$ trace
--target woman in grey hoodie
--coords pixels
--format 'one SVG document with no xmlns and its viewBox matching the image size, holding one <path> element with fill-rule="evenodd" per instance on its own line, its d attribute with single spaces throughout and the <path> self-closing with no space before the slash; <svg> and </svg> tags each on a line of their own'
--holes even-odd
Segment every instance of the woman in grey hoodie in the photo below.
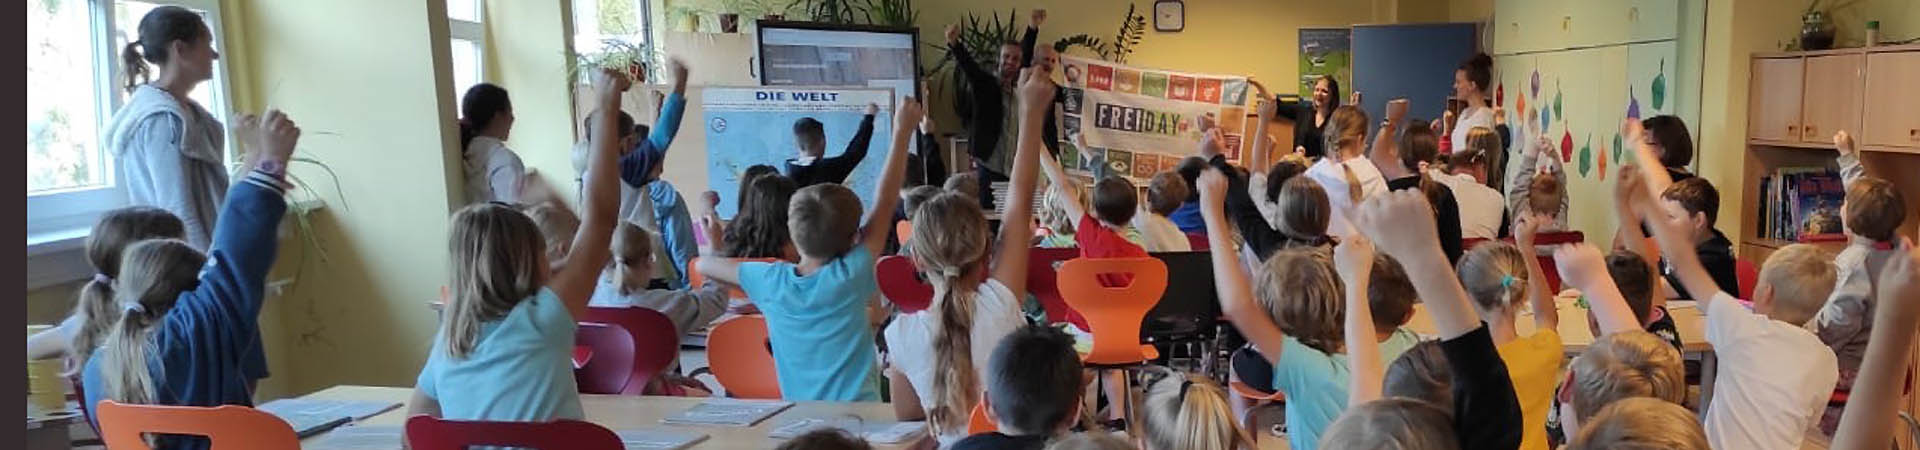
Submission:
<svg viewBox="0 0 1920 450">
<path fill-rule="evenodd" d="M 212 46 L 212 32 L 197 13 L 180 7 L 166 6 L 153 9 L 140 20 L 138 38 L 127 44 L 122 53 L 129 96 L 125 105 L 116 112 L 108 128 L 107 147 L 117 159 L 119 180 L 126 188 L 132 204 L 157 206 L 173 213 L 184 221 L 187 241 L 196 249 L 206 250 L 219 208 L 230 184 L 223 151 L 225 138 L 222 123 L 204 108 L 188 97 L 193 89 L 213 76 L 213 62 L 220 56 Z"/>
</svg>

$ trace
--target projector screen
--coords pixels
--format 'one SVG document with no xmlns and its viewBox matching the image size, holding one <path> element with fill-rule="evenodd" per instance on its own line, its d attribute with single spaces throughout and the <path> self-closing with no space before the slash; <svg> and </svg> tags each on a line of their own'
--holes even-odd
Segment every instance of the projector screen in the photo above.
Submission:
<svg viewBox="0 0 1920 450">
<path fill-rule="evenodd" d="M 892 89 L 896 105 L 902 98 L 917 93 L 917 29 L 825 24 L 808 22 L 760 21 L 758 25 L 758 57 L 763 85 L 772 86 L 859 87 Z"/>
</svg>

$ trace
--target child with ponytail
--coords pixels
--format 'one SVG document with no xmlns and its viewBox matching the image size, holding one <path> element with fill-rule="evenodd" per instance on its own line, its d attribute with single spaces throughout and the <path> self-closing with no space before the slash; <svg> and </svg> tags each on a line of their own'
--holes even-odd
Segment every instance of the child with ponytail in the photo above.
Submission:
<svg viewBox="0 0 1920 450">
<path fill-rule="evenodd" d="M 716 284 L 682 289 L 648 289 L 653 278 L 655 259 L 654 240 L 648 232 L 633 222 L 621 221 L 613 232 L 612 247 L 612 259 L 589 301 L 591 307 L 642 307 L 661 312 L 673 323 L 679 335 L 684 336 L 693 331 L 704 328 L 726 312 L 729 300 L 726 292 Z"/>
<path fill-rule="evenodd" d="M 573 240 L 566 266 L 550 272 L 541 234 L 531 219 L 514 207 L 491 203 L 471 204 L 453 215 L 449 243 L 452 268 L 451 292 L 444 318 L 408 406 L 408 415 L 423 414 L 455 420 L 536 421 L 584 419 L 570 362 L 577 323 L 609 258 L 610 238 L 617 219 L 619 192 L 617 173 L 618 143 L 617 116 L 602 112 L 591 136 L 594 146 L 585 178 L 582 224 Z M 593 80 L 601 112 L 616 110 L 628 81 L 612 71 L 601 71 Z"/>
<path fill-rule="evenodd" d="M 490 83 L 480 83 L 469 88 L 461 98 L 461 117 L 459 124 L 463 165 L 466 182 L 465 190 L 467 203 L 472 204 L 491 202 L 518 203 L 526 172 L 522 159 L 505 144 L 515 119 L 508 93 L 503 87 Z"/>
<path fill-rule="evenodd" d="M 1054 88 L 1044 70 L 1035 70 L 1018 86 L 1023 109 L 1007 207 L 997 243 L 990 234 L 983 209 L 965 193 L 943 193 L 920 207 L 914 223 L 916 231 L 905 245 L 920 272 L 934 288 L 934 298 L 928 310 L 898 316 L 883 332 L 891 350 L 888 374 L 895 393 L 896 410 L 902 419 L 919 419 L 920 413 L 900 403 L 917 402 L 944 448 L 966 436 L 969 413 L 980 400 L 989 358 L 999 342 L 1024 324 L 1020 309 L 1026 294 L 1033 193 L 1036 187 L 1040 153 L 1045 151 L 1041 137 L 1042 118 L 1051 105 Z M 987 249 L 996 250 L 990 261 Z"/>
<path fill-rule="evenodd" d="M 1414 120 L 1395 135 L 1393 121 L 1383 127 L 1369 156 L 1386 179 L 1388 190 L 1417 189 L 1427 197 L 1435 215 L 1438 234 L 1437 238 L 1450 262 L 1458 262 L 1463 251 L 1459 205 L 1451 189 L 1430 179 L 1426 167 L 1438 157 L 1440 139 L 1433 130 L 1420 120 Z"/>
<path fill-rule="evenodd" d="M 242 117 L 238 135 L 251 141 L 250 172 L 228 194 L 207 254 L 178 239 L 147 239 L 124 248 L 111 294 L 120 315 L 84 366 L 82 378 L 89 406 L 106 399 L 122 403 L 191 406 L 252 405 L 250 385 L 259 371 L 248 369 L 249 355 L 258 351 L 258 316 L 264 297 L 265 280 L 277 252 L 279 222 L 285 213 L 284 172 L 301 131 L 279 111 L 269 111 L 264 118 Z M 195 438 L 162 443 L 165 448 L 206 448 L 206 440 Z"/>
<path fill-rule="evenodd" d="M 1545 424 L 1563 356 L 1563 344 L 1557 330 L 1559 319 L 1555 303 L 1538 260 L 1531 249 L 1540 220 L 1535 216 L 1524 216 L 1516 222 L 1515 237 L 1517 245 L 1498 241 L 1490 241 L 1479 245 L 1461 257 L 1457 265 L 1457 276 L 1479 314 L 1486 322 L 1500 356 L 1506 362 L 1525 425 L 1520 448 L 1530 450 L 1548 449 L 1545 433 Z M 1535 332 L 1528 336 L 1519 336 L 1516 331 L 1516 321 L 1523 304 L 1531 304 Z"/>
<path fill-rule="evenodd" d="M 1251 437 L 1236 424 L 1235 416 L 1223 389 L 1211 379 L 1204 376 L 1183 373 L 1160 367 L 1157 374 L 1161 378 L 1147 386 L 1142 413 L 1143 423 L 1140 448 L 1150 450 L 1192 449 L 1197 450 L 1250 450 L 1257 447 Z"/>
<path fill-rule="evenodd" d="M 1369 125 L 1367 114 L 1356 106 L 1346 105 L 1335 109 L 1331 118 L 1325 125 L 1324 133 L 1328 155 L 1308 168 L 1306 175 L 1321 184 L 1330 200 L 1330 205 L 1334 211 L 1350 211 L 1365 199 L 1389 190 L 1379 168 L 1363 154 L 1367 145 L 1365 136 Z M 1341 213 L 1330 216 L 1328 233 L 1335 236 L 1352 234 L 1356 231 Z M 1405 101 L 1388 104 L 1389 124 L 1397 125 L 1405 112 Z"/>
<path fill-rule="evenodd" d="M 113 282 L 120 276 L 120 262 L 124 249 L 134 243 L 149 239 L 185 239 L 184 224 L 177 216 L 158 208 L 136 206 L 107 211 L 93 227 L 86 240 L 85 255 L 96 274 L 79 289 L 73 313 L 55 328 L 34 334 L 27 339 L 28 360 L 65 358 L 68 370 L 77 372 L 95 349 L 109 327 L 118 321 L 120 309 L 114 298 Z"/>
</svg>

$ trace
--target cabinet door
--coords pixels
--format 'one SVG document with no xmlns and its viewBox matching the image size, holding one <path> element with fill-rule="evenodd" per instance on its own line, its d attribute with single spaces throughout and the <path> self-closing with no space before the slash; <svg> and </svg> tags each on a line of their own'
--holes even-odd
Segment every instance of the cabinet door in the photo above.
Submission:
<svg viewBox="0 0 1920 450">
<path fill-rule="evenodd" d="M 1920 79 L 1920 51 L 1876 53 L 1867 56 L 1866 93 L 1864 123 L 1860 141 L 1861 145 L 1920 148 L 1920 87 L 1916 87 L 1915 81 Z"/>
<path fill-rule="evenodd" d="M 1833 134 L 1841 129 L 1853 133 L 1860 129 L 1864 59 L 1864 54 L 1851 54 L 1810 57 L 1806 59 L 1800 141 L 1811 143 L 1831 143 Z"/>
<path fill-rule="evenodd" d="M 1757 58 L 1752 60 L 1750 86 L 1748 135 L 1750 139 L 1776 141 L 1796 141 L 1800 138 L 1801 96 L 1803 85 L 1803 58 Z"/>
</svg>

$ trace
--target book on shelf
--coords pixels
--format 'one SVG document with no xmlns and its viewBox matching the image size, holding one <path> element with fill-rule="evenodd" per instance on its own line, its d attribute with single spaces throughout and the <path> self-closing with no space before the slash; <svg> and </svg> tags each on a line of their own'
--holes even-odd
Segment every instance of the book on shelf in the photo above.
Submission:
<svg viewBox="0 0 1920 450">
<path fill-rule="evenodd" d="M 1837 171 L 1824 167 L 1781 167 L 1759 180 L 1762 199 L 1756 209 L 1759 226 L 1756 236 L 1769 240 L 1796 242 L 1815 242 L 1845 239 L 1841 222 L 1841 206 L 1845 195 L 1842 181 Z"/>
<path fill-rule="evenodd" d="M 752 426 L 792 406 L 792 402 L 714 398 L 705 400 L 688 409 L 662 419 L 662 423 L 681 425 L 699 425 Z"/>
</svg>

